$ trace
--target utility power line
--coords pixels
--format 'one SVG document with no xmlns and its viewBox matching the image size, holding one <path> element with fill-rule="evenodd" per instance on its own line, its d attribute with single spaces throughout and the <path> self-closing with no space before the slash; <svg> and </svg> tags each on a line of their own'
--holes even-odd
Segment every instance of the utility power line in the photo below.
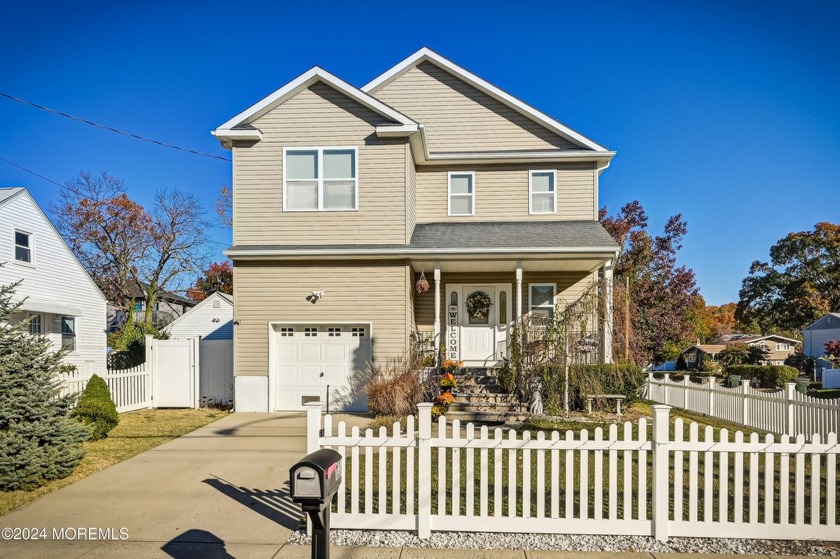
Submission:
<svg viewBox="0 0 840 559">
<path fill-rule="evenodd" d="M 2 161 L 35 176 L 60 187 L 65 187 L 61 183 L 46 177 L 38 173 L 27 168 L 17 164 L 4 158 L 0 157 L 0 161 Z"/>
<path fill-rule="evenodd" d="M 202 152 L 149 138 L 101 124 L 66 113 L 29 101 L 10 95 L 6 93 L 0 92 L 0 96 L 16 102 L 36 108 L 40 110 L 54 114 L 95 127 L 154 144 L 192 154 L 206 157 L 230 162 L 231 159 L 217 155 Z"/>
</svg>

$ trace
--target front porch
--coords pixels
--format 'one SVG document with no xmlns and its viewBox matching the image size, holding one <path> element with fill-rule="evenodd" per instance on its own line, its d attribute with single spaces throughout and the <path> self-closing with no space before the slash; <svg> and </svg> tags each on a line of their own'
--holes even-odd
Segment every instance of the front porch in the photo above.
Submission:
<svg viewBox="0 0 840 559">
<path fill-rule="evenodd" d="M 435 353 L 438 348 L 445 348 L 446 358 L 464 362 L 466 368 L 499 368 L 508 356 L 510 338 L 517 324 L 528 323 L 530 328 L 546 328 L 555 317 L 556 311 L 576 301 L 595 286 L 603 308 L 581 326 L 580 343 L 586 344 L 595 357 L 592 362 L 612 362 L 612 259 L 597 255 L 582 255 L 576 258 L 562 257 L 513 260 L 466 259 L 410 262 L 415 273 L 411 300 L 415 326 L 413 337 L 414 348 L 421 354 Z M 426 293 L 417 293 L 415 286 L 422 273 L 430 286 Z"/>
</svg>

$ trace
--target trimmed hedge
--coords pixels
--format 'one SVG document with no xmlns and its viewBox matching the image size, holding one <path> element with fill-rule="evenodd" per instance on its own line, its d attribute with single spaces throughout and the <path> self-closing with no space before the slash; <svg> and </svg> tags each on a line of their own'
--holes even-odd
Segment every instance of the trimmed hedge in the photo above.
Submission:
<svg viewBox="0 0 840 559">
<path fill-rule="evenodd" d="M 779 387 L 783 387 L 786 383 L 790 383 L 800 376 L 800 372 L 796 368 L 784 365 L 729 365 L 722 370 L 725 377 L 732 375 L 739 375 L 742 380 L 750 380 L 755 377 L 760 381 L 762 387 L 768 388 Z"/>
<path fill-rule="evenodd" d="M 97 440 L 107 437 L 108 433 L 119 423 L 119 417 L 106 382 L 99 376 L 94 373 L 82 394 L 78 403 L 72 412 L 72 416 L 88 427 L 90 431 L 89 440 Z"/>
<path fill-rule="evenodd" d="M 586 397 L 591 394 L 620 394 L 625 396 L 627 404 L 639 400 L 639 391 L 644 383 L 645 378 L 641 367 L 628 363 L 610 364 L 572 365 L 569 371 L 570 387 L 570 406 L 572 410 L 586 410 Z M 553 416 L 559 414 L 562 410 L 564 387 L 564 377 L 563 368 L 559 366 L 544 365 L 537 368 L 534 372 L 540 375 L 542 382 L 542 394 L 546 411 Z"/>
</svg>

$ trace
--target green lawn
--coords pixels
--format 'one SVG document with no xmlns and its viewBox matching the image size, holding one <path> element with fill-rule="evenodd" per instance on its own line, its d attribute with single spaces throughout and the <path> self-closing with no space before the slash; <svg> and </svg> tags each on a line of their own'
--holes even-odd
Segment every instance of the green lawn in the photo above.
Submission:
<svg viewBox="0 0 840 559">
<path fill-rule="evenodd" d="M 74 472 L 66 478 L 53 481 L 42 487 L 29 491 L 0 492 L 0 516 L 38 498 L 42 495 L 64 487 L 149 449 L 181 436 L 227 415 L 225 411 L 198 409 L 154 409 L 120 414 L 120 422 L 111 432 L 107 438 L 97 441 L 84 443 L 85 456 Z"/>
</svg>

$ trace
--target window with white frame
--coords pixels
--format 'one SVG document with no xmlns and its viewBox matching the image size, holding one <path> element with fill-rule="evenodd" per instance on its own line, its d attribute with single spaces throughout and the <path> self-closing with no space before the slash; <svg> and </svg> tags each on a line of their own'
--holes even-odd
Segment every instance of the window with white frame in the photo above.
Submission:
<svg viewBox="0 0 840 559">
<path fill-rule="evenodd" d="M 284 211 L 352 211 L 358 208 L 357 149 L 352 148 L 288 148 L 284 150 Z"/>
<path fill-rule="evenodd" d="M 552 214 L 556 213 L 556 173 L 552 170 L 546 171 L 530 171 L 529 176 L 529 214 Z"/>
<path fill-rule="evenodd" d="M 62 348 L 65 348 L 70 351 L 76 351 L 76 322 L 74 317 L 62 316 L 60 318 L 61 337 L 62 341 L 61 342 Z"/>
<path fill-rule="evenodd" d="M 32 234 L 19 230 L 15 230 L 14 236 L 15 256 L 15 260 L 19 262 L 32 263 Z"/>
<path fill-rule="evenodd" d="M 790 344 L 788 343 L 777 343 L 776 346 L 776 350 L 779 351 L 789 351 L 790 349 Z"/>
<path fill-rule="evenodd" d="M 475 195 L 474 189 L 475 175 L 473 172 L 450 172 L 448 176 L 448 215 L 452 216 L 465 215 L 474 215 Z"/>
<path fill-rule="evenodd" d="M 685 354 L 685 359 L 687 363 L 695 363 L 697 359 L 697 354 L 694 352 L 690 352 Z"/>
<path fill-rule="evenodd" d="M 43 328 L 43 324 L 42 315 L 38 313 L 30 313 L 27 318 L 29 319 L 28 328 L 30 334 L 35 335 L 41 335 L 44 333 Z"/>
<path fill-rule="evenodd" d="M 541 315 L 550 318 L 554 318 L 555 306 L 554 300 L 556 288 L 556 284 L 529 284 L 529 307 L 531 315 Z"/>
</svg>

